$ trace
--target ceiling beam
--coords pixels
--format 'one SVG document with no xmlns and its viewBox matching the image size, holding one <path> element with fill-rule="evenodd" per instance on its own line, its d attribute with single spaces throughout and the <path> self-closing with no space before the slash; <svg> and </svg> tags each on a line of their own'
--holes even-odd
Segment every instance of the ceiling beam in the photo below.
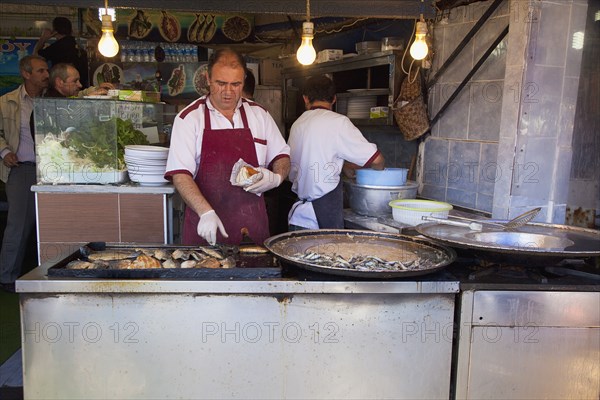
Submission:
<svg viewBox="0 0 600 400">
<path fill-rule="evenodd" d="M 203 1 L 183 0 L 108 0 L 109 7 L 120 8 L 164 9 L 174 11 L 236 13 L 272 14 L 306 16 L 306 0 L 207 0 Z M 361 17 L 414 19 L 422 12 L 427 19 L 434 16 L 433 0 L 313 0 L 310 4 L 311 17 Z M 90 1 L 86 0 L 25 0 L 18 4 L 45 5 L 57 5 L 81 8 L 105 6 L 103 0 Z"/>
</svg>

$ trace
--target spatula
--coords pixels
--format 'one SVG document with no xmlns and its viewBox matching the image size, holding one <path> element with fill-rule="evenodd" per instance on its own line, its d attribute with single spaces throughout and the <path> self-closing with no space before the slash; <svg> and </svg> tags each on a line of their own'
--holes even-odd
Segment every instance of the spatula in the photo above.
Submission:
<svg viewBox="0 0 600 400">
<path fill-rule="evenodd" d="M 241 253 L 254 254 L 269 253 L 269 250 L 262 246 L 257 244 L 250 236 L 248 228 L 242 226 L 241 230 L 242 238 L 239 248 Z"/>
</svg>

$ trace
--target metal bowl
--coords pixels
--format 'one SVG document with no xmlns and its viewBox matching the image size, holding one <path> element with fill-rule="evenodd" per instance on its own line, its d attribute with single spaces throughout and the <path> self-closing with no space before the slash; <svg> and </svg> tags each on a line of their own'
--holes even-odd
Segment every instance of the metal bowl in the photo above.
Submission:
<svg viewBox="0 0 600 400">
<path fill-rule="evenodd" d="M 391 186 L 398 187 L 406 184 L 408 169 L 406 168 L 386 168 L 382 170 L 377 170 L 369 168 L 356 169 L 356 183 L 360 185 L 381 186 Z"/>
<path fill-rule="evenodd" d="M 418 183 L 411 181 L 407 181 L 405 185 L 399 186 L 382 186 L 360 185 L 354 181 L 348 180 L 343 181 L 346 198 L 351 209 L 358 214 L 368 216 L 376 217 L 393 213 L 388 202 L 398 199 L 413 199 L 417 196 Z"/>
</svg>

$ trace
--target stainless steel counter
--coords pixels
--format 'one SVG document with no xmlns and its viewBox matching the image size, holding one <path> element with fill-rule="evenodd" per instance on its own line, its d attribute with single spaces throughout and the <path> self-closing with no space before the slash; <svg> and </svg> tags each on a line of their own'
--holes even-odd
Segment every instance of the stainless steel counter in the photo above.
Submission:
<svg viewBox="0 0 600 400">
<path fill-rule="evenodd" d="M 245 281 L 83 280 L 46 277 L 46 265 L 32 271 L 17 281 L 22 314 L 24 393 L 26 399 L 120 398 L 124 399 L 177 398 L 211 399 L 218 398 L 303 399 L 343 398 L 348 399 L 380 399 L 385 398 L 444 399 L 449 397 L 455 295 L 458 290 L 458 282 L 337 282 L 278 280 Z"/>
<path fill-rule="evenodd" d="M 401 223 L 394 220 L 391 213 L 382 215 L 377 217 L 367 216 L 361 215 L 350 209 L 344 209 L 344 224 L 346 229 L 372 230 L 377 232 L 401 234 L 417 234 L 413 226 Z"/>
<path fill-rule="evenodd" d="M 80 278 L 48 277 L 46 271 L 52 265 L 48 263 L 35 269 L 23 276 L 17 281 L 16 288 L 17 293 L 108 293 L 119 294 L 142 293 L 235 293 L 262 293 L 266 294 L 279 293 L 342 293 L 349 294 L 418 293 L 426 294 L 445 293 L 457 293 L 459 286 L 458 282 L 385 281 L 374 281 L 342 282 L 330 281 L 326 282 L 318 281 L 300 281 L 283 279 L 259 281 L 243 281 L 239 280 L 225 281 L 212 281 L 132 279 L 84 279 Z"/>
<path fill-rule="evenodd" d="M 362 281 L 271 279 L 214 281 L 126 279 L 71 279 L 46 276 L 50 263 L 37 268 L 17 281 L 22 316 L 24 385 L 25 399 L 119 398 L 124 399 L 175 398 L 352 399 L 409 398 L 413 399 L 548 398 L 597 398 L 600 394 L 600 347 L 600 291 L 581 277 L 583 283 L 531 283 L 530 279 L 503 277 L 493 287 L 460 276 L 456 262 L 442 275 L 426 275 L 400 281 Z"/>
</svg>

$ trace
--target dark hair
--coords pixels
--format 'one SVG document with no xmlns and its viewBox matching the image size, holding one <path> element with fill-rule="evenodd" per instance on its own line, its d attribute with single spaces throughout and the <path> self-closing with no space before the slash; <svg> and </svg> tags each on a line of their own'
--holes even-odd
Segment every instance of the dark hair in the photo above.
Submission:
<svg viewBox="0 0 600 400">
<path fill-rule="evenodd" d="M 336 91 L 335 85 L 331 79 L 325 75 L 317 75 L 309 78 L 305 83 L 302 94 L 308 97 L 309 102 L 320 101 L 325 101 L 329 103 L 333 102 L 335 97 Z"/>
<path fill-rule="evenodd" d="M 71 35 L 72 33 L 72 26 L 71 22 L 68 18 L 62 17 L 55 17 L 52 24 L 53 26 L 53 30 L 62 35 Z"/>
<path fill-rule="evenodd" d="M 255 78 L 253 73 L 250 69 L 246 69 L 246 75 L 243 88 L 243 93 L 249 94 L 252 98 L 254 96 L 255 86 Z"/>
<path fill-rule="evenodd" d="M 242 55 L 236 51 L 230 48 L 223 48 L 214 51 L 210 57 L 208 63 L 208 76 L 210 77 L 212 74 L 212 69 L 215 64 L 221 62 L 221 60 L 228 56 L 233 56 L 235 60 L 228 62 L 227 66 L 234 68 L 241 67 L 246 72 L 246 64 L 244 59 Z"/>
<path fill-rule="evenodd" d="M 30 73 L 33 71 L 32 62 L 32 60 L 39 60 L 45 62 L 46 62 L 46 58 L 36 55 L 30 55 L 23 57 L 19 62 L 19 69 L 21 72 L 24 71 Z"/>
</svg>

